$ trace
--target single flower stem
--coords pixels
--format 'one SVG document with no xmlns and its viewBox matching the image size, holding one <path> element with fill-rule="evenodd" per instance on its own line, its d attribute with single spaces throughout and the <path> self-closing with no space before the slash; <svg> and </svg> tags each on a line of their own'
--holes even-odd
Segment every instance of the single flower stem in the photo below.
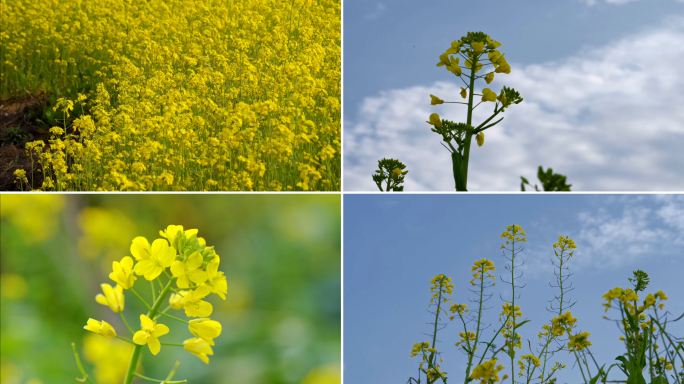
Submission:
<svg viewBox="0 0 684 384">
<path fill-rule="evenodd" d="M 116 338 L 117 338 L 132 344 L 136 345 L 138 344 L 136 344 L 130 340 L 123 338 L 117 335 Z"/>
<path fill-rule="evenodd" d="M 176 362 L 172 370 L 169 374 L 165 380 L 167 382 L 171 380 L 175 374 L 177 369 L 180 364 L 180 361 L 176 361 Z"/>
<path fill-rule="evenodd" d="M 159 314 L 173 319 L 184 323 L 189 324 L 189 322 L 175 317 L 171 315 L 169 315 L 163 312 L 160 312 Z"/>
<path fill-rule="evenodd" d="M 164 286 L 159 278 L 159 277 L 155 280 L 158 282 L 161 289 L 162 291 L 164 288 Z"/>
<path fill-rule="evenodd" d="M 132 328 L 131 328 L 124 315 L 122 310 L 122 312 L 120 312 L 121 317 L 124 322 L 126 326 L 129 330 L 132 333 L 130 334 L 135 334 L 135 333 Z"/>
<path fill-rule="evenodd" d="M 170 275 L 169 274 L 165 269 L 164 271 L 165 275 L 170 279 L 174 278 Z"/>
<path fill-rule="evenodd" d="M 156 298 L 154 285 L 154 281 L 151 280 L 150 282 L 151 286 L 152 296 L 153 300 L 151 301 L 156 302 Z"/>
<path fill-rule="evenodd" d="M 84 379 L 93 384 L 95 384 L 93 380 L 86 374 L 84 370 L 78 354 L 77 350 L 75 346 L 75 343 L 71 343 L 72 349 L 73 349 L 77 365 L 81 373 L 84 377 Z"/>
<path fill-rule="evenodd" d="M 187 381 L 188 380 L 176 381 L 157 380 L 155 379 L 149 378 L 145 376 L 135 373 L 134 375 L 142 379 L 153 382 L 169 384 L 180 383 L 186 383 Z"/>
<path fill-rule="evenodd" d="M 469 158 L 470 148 L 472 140 L 473 130 L 466 130 L 464 144 L 463 157 L 461 162 L 463 179 L 463 191 L 467 191 L 467 182 Z M 471 126 L 472 121 L 473 103 L 473 94 L 475 79 L 475 73 L 477 66 L 479 55 L 473 55 L 471 66 L 471 72 L 469 89 L 470 89 L 468 104 L 467 125 Z"/>
<path fill-rule="evenodd" d="M 184 344 L 170 343 L 160 343 L 161 345 L 174 346 L 184 347 Z"/>
<path fill-rule="evenodd" d="M 124 383 L 125 384 L 131 384 L 134 376 L 141 377 L 135 373 L 135 369 L 137 365 L 142 347 L 141 345 L 136 345 L 133 352 L 129 365 Z M 153 307 L 149 311 L 147 316 L 152 318 L 156 315 L 158 310 L 172 286 L 175 282 L 177 278 L 172 278 L 164 288 L 155 302 Z M 178 381 L 177 383 L 182 383 L 187 381 Z M 151 380 L 157 382 L 161 382 L 163 381 Z M 167 382 L 167 384 L 173 383 L 175 382 Z"/>
<path fill-rule="evenodd" d="M 149 304 L 131 287 L 130 289 L 144 304 L 148 309 L 149 311 L 151 307 Z"/>
</svg>

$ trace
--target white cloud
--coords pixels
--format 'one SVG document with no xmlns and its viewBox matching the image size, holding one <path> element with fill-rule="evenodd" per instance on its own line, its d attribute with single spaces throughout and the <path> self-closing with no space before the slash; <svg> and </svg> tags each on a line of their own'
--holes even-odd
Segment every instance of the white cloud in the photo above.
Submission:
<svg viewBox="0 0 684 384">
<path fill-rule="evenodd" d="M 573 258 L 571 270 L 575 271 L 586 269 L 608 270 L 625 265 L 644 265 L 643 261 L 650 263 L 662 263 L 666 257 L 675 257 L 681 260 L 681 249 L 684 244 L 684 195 L 624 195 L 617 197 L 601 196 L 596 210 L 578 212 L 580 228 L 572 234 L 567 234 L 574 239 L 578 247 Z M 538 275 L 547 273 L 550 265 L 549 259 L 552 255 L 549 245 L 534 244 L 528 247 L 522 258 L 528 260 L 524 268 L 526 273 Z M 617 211 L 613 209 L 604 209 L 608 206 L 617 207 Z"/>
<path fill-rule="evenodd" d="M 637 1 L 639 0 L 605 0 L 606 3 L 616 5 L 622 5 Z M 593 6 L 597 4 L 598 0 L 579 0 L 585 3 L 589 6 Z"/>
<path fill-rule="evenodd" d="M 684 107 L 684 76 L 680 65 L 684 60 L 684 18 L 669 20 L 657 29 L 642 31 L 600 48 L 586 49 L 567 59 L 528 66 L 518 65 L 510 59 L 512 74 L 497 74 L 493 83 L 487 86 L 498 92 L 503 85 L 515 88 L 525 100 L 521 104 L 511 106 L 503 115 L 506 119 L 486 132 L 485 146 L 472 146 L 468 185 L 470 191 L 519 190 L 520 175 L 536 180 L 537 166 L 551 167 L 557 172 L 567 175 L 573 190 L 684 190 Z M 454 81 L 387 91 L 364 100 L 355 122 L 344 122 L 345 190 L 377 190 L 371 178 L 379 159 L 384 157 L 398 159 L 407 164 L 406 191 L 429 190 L 454 191 L 450 154 L 440 144 L 441 138 L 430 130 L 426 121 L 430 113 L 437 112 L 444 118 L 465 122 L 465 106 L 456 104 L 429 105 L 429 93 L 450 101 L 461 101 L 459 94 L 462 81 L 450 76 Z M 494 104 L 485 102 L 474 111 L 474 126 L 490 116 Z M 478 94 L 485 84 L 479 81 Z M 452 75 L 444 70 L 445 78 Z"/>
<path fill-rule="evenodd" d="M 377 19 L 385 12 L 386 8 L 382 3 L 378 2 L 374 10 L 364 15 L 365 20 L 373 20 Z"/>
</svg>

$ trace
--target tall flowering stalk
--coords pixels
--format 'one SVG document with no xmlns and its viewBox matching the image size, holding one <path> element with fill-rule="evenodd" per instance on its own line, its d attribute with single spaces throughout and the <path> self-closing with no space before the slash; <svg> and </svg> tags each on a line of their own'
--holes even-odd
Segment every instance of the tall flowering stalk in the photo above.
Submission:
<svg viewBox="0 0 684 384">
<path fill-rule="evenodd" d="M 160 231 L 161 238 L 154 240 L 151 245 L 145 237 L 137 237 L 133 239 L 130 251 L 133 257 L 127 256 L 120 261 L 113 261 L 113 270 L 108 277 L 118 284 L 113 288 L 108 284 L 102 284 L 103 294 L 96 295 L 96 302 L 109 306 L 112 311 L 119 314 L 132 336 L 132 340 L 119 336 L 113 326 L 102 320 L 88 319 L 85 329 L 108 338 L 116 337 L 135 345 L 123 384 L 130 384 L 135 376 L 151 382 L 183 383 L 188 381 L 171 381 L 178 366 L 178 361 L 165 380 L 151 379 L 135 372 L 142 349 L 146 344 L 153 355 L 158 355 L 162 345 L 182 347 L 208 364 L 209 360 L 208 355 L 213 355 L 214 339 L 221 334 L 222 328 L 220 323 L 208 318 L 213 312 L 212 304 L 203 300 L 211 293 L 218 294 L 224 301 L 227 290 L 226 277 L 218 270 L 220 259 L 212 246 L 207 246 L 205 240 L 197 235 L 198 229 L 184 230 L 182 226 L 170 225 L 164 230 Z M 135 331 L 123 314 L 125 303 L 124 289 L 132 292 L 148 309 L 147 314 L 140 314 L 140 330 Z M 160 338 L 168 334 L 170 330 L 166 325 L 158 322 L 161 316 L 187 324 L 192 337 L 180 343 L 161 343 Z M 150 282 L 152 301 L 152 306 L 132 287 L 140 275 Z M 198 318 L 187 321 L 165 313 L 170 309 L 183 310 L 187 316 Z M 84 376 L 84 380 L 94 383 L 84 371 L 74 344 L 72 344 L 79 369 Z M 169 304 L 165 309 L 160 310 L 161 305 L 168 299 Z M 165 285 L 160 278 L 163 273 L 168 278 Z"/>
<path fill-rule="evenodd" d="M 431 94 L 431 105 L 437 105 L 445 103 L 455 103 L 467 105 L 467 116 L 466 123 L 456 123 L 443 119 L 436 113 L 431 114 L 427 123 L 433 126 L 432 131 L 441 135 L 446 147 L 451 153 L 453 175 L 457 191 L 467 191 L 468 169 L 470 157 L 470 149 L 473 136 L 475 136 L 478 146 L 482 146 L 485 140 L 484 131 L 500 122 L 504 117 L 490 124 L 488 123 L 512 104 L 519 104 L 523 99 L 514 89 L 504 86 L 498 94 L 489 88 L 483 88 L 480 93 L 475 93 L 475 80 L 483 77 L 488 85 L 493 81 L 495 73 L 510 74 L 511 68 L 504 55 L 496 49 L 502 44 L 493 40 L 483 32 L 469 32 L 466 36 L 451 43 L 451 47 L 439 56 L 438 67 L 443 67 L 456 76 L 464 83 L 465 87 L 461 87 L 461 96 L 469 102 L 447 102 Z M 473 126 L 472 119 L 473 110 L 483 102 L 495 102 L 492 115 L 476 127 Z M 475 75 L 487 65 L 493 65 L 492 71 L 483 75 Z M 475 105 L 475 95 L 481 96 L 481 100 Z M 464 59 L 464 66 L 460 65 L 460 58 Z M 466 77 L 468 81 L 462 78 Z"/>
<path fill-rule="evenodd" d="M 641 302 L 638 293 L 648 286 L 648 274 L 639 270 L 634 273 L 634 290 L 616 287 L 604 295 L 606 311 L 616 303 L 620 310 L 624 335 L 619 339 L 624 341 L 628 352 L 615 358 L 621 363 L 613 364 L 607 369 L 596 362 L 590 350 L 592 343 L 589 339 L 590 333 L 576 330 L 578 321 L 569 310 L 574 304 L 566 296 L 573 288 L 567 281 L 570 276 L 567 265 L 577 248 L 573 239 L 561 236 L 553 246 L 555 257 L 552 262 L 561 294 L 553 298 L 559 302 L 558 308 L 551 305 L 550 311 L 555 315 L 548 324 L 543 325 L 539 336 L 541 350 L 533 351 L 529 342 L 530 351 L 517 359 L 519 383 L 555 384 L 557 372 L 567 367 L 562 363 L 549 364 L 549 359 L 562 350 L 568 351 L 576 360 L 585 384 L 607 383 L 610 369 L 617 367 L 627 376 L 626 384 L 647 384 L 643 371 L 648 364 L 651 384 L 681 384 L 684 380 L 684 371 L 666 376 L 677 365 L 684 369 L 684 339 L 666 332 L 667 318 L 658 314 L 658 309 L 663 310 L 667 296 L 661 291 L 649 295 Z M 476 315 L 468 310 L 466 304 L 452 304 L 447 312 L 441 305 L 452 302 L 445 296 L 452 293 L 451 279 L 441 274 L 432 279 L 432 304 L 437 306 L 432 344 L 428 341 L 414 344 L 411 357 L 422 355 L 418 378 L 409 378 L 409 384 L 421 384 L 421 374 L 426 374 L 427 384 L 434 383 L 439 380 L 447 384 L 448 376 L 436 361 L 438 353 L 435 345 L 438 331 L 444 329 L 445 325 L 439 327 L 440 315 L 446 313 L 450 320 L 460 318 L 463 328 L 455 345 L 465 353 L 466 359 L 464 384 L 477 380 L 481 384 L 494 384 L 509 378 L 508 373 L 500 379 L 498 373 L 506 368 L 498 362 L 497 355 L 500 351 L 508 354 L 511 360 L 511 381 L 515 384 L 516 348 L 522 349 L 521 336 L 517 330 L 531 320 L 519 321 L 522 316 L 521 308 L 516 305 L 515 280 L 520 277 L 515 275 L 516 258 L 523 250 L 521 244 L 527 242 L 525 231 L 518 225 L 507 226 L 501 237 L 506 240 L 500 247 L 511 254 L 507 259 L 512 262 L 505 268 L 511 272 L 512 299 L 504 304 L 499 320 L 502 324 L 489 341 L 480 341 L 482 337 L 483 305 L 491 296 L 484 293 L 487 288 L 493 287 L 495 278 L 489 271 L 495 271 L 494 263 L 486 258 L 476 261 L 471 270 L 472 276 L 471 285 L 479 287 L 478 310 Z M 500 334 L 504 340 L 504 347 L 497 348 L 494 342 Z M 653 309 L 654 315 L 645 314 L 649 309 Z M 559 348 L 550 347 L 554 341 Z M 675 320 L 684 318 L 684 314 Z"/>
</svg>

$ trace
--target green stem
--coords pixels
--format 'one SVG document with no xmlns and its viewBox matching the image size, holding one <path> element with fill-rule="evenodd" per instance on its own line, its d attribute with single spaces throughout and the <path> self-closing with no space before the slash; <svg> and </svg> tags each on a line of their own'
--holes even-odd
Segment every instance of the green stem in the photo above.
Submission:
<svg viewBox="0 0 684 384">
<path fill-rule="evenodd" d="M 175 374 L 177 369 L 180 364 L 180 361 L 176 361 L 176 362 L 172 370 L 169 374 L 165 380 L 167 382 L 171 380 Z"/>
<path fill-rule="evenodd" d="M 149 310 L 150 310 L 150 306 L 135 290 L 131 287 L 130 289 L 144 304 L 148 309 Z"/>
<path fill-rule="evenodd" d="M 135 371 L 142 347 L 141 345 L 136 345 L 133 352 L 129 365 L 124 383 L 125 384 L 131 384 L 134 376 L 141 377 L 135 373 Z M 158 310 L 172 286 L 175 282 L 177 278 L 172 278 L 168 283 L 160 294 L 153 306 L 148 312 L 147 317 L 153 318 L 157 313 Z M 187 382 L 185 381 L 180 381 L 176 383 Z M 167 382 L 168 384 L 172 382 Z"/>
<path fill-rule="evenodd" d="M 84 370 L 74 343 L 71 343 L 72 349 L 73 349 L 77 365 L 81 373 L 84 377 L 84 379 L 93 384 L 95 384 L 93 380 L 86 374 Z M 81 381 L 83 380 L 78 380 Z"/>
<path fill-rule="evenodd" d="M 127 328 L 128 328 L 132 335 L 135 334 L 135 333 L 132 328 L 131 328 L 124 315 L 123 312 L 120 312 L 121 317 L 125 324 Z"/>
<path fill-rule="evenodd" d="M 156 302 L 156 298 L 154 285 L 154 281 L 150 280 L 152 296 L 153 300 L 153 302 Z"/>
<path fill-rule="evenodd" d="M 117 335 L 116 338 L 117 338 L 132 344 L 136 345 L 138 344 L 136 344 L 132 341 L 121 337 Z"/>
<path fill-rule="evenodd" d="M 185 383 L 188 381 L 186 380 L 178 381 L 174 381 L 158 380 L 154 379 L 135 373 L 134 375 L 142 379 L 153 382 L 169 384 L 181 383 Z"/>
<path fill-rule="evenodd" d="M 464 190 L 467 189 L 467 181 L 470 148 L 472 139 L 473 131 L 467 128 L 464 144 L 462 163 L 462 173 Z M 475 73 L 479 56 L 473 55 L 471 66 L 470 87 L 468 106 L 467 125 L 471 127 L 472 120 L 474 88 L 475 78 Z"/>
<path fill-rule="evenodd" d="M 169 315 L 163 312 L 161 312 L 157 314 L 159 314 L 173 319 L 184 323 L 189 324 L 189 322 L 175 317 L 171 315 Z"/>
<path fill-rule="evenodd" d="M 184 347 L 185 346 L 184 344 L 170 343 L 160 343 L 161 345 L 174 346 Z"/>
</svg>

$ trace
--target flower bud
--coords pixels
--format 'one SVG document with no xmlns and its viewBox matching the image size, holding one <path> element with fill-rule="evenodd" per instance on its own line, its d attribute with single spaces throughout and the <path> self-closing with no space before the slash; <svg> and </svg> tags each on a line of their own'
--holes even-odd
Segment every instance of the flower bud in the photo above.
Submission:
<svg viewBox="0 0 684 384">
<path fill-rule="evenodd" d="M 445 102 L 443 100 L 431 94 L 430 93 L 431 101 L 431 105 L 435 105 L 442 104 Z"/>
<path fill-rule="evenodd" d="M 432 125 L 436 127 L 442 127 L 442 125 L 440 117 L 437 113 L 430 114 L 429 121 L 426 121 L 427 123 Z"/>
<path fill-rule="evenodd" d="M 484 79 L 485 79 L 486 83 L 489 84 L 493 81 L 494 77 L 494 72 L 490 72 L 492 73 L 487 74 Z"/>
<path fill-rule="evenodd" d="M 476 140 L 479 147 L 481 147 L 484 143 L 484 134 L 483 132 L 479 132 L 476 136 Z"/>
</svg>

